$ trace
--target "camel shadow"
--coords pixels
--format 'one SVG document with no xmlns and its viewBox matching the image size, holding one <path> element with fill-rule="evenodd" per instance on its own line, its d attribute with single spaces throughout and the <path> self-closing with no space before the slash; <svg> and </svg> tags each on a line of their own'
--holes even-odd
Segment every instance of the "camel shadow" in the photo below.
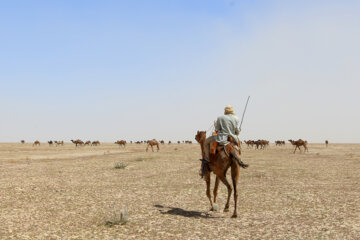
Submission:
<svg viewBox="0 0 360 240">
<path fill-rule="evenodd" d="M 161 214 L 165 214 L 181 216 L 191 218 L 220 218 L 218 217 L 213 216 L 210 214 L 197 211 L 190 211 L 179 208 L 169 207 L 165 207 L 161 205 L 156 204 L 155 207 L 159 208 L 159 210 Z"/>
</svg>

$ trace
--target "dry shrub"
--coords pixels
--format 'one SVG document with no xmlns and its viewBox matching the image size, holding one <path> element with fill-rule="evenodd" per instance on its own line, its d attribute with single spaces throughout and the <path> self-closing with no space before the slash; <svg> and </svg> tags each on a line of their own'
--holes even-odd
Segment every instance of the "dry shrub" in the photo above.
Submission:
<svg viewBox="0 0 360 240">
<path fill-rule="evenodd" d="M 121 210 L 117 207 L 115 203 L 114 202 L 113 207 L 104 217 L 105 225 L 111 227 L 117 225 L 122 225 L 126 224 L 129 220 L 128 217 L 128 213 L 126 208 L 122 208 Z"/>
<path fill-rule="evenodd" d="M 115 164 L 114 168 L 117 169 L 125 169 L 127 165 L 123 163 L 118 162 L 118 163 Z"/>
</svg>

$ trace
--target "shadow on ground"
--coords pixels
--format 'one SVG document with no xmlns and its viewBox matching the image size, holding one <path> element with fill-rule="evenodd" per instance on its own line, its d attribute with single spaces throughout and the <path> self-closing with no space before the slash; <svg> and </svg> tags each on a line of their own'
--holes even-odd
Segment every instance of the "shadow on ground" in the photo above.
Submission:
<svg viewBox="0 0 360 240">
<path fill-rule="evenodd" d="M 155 207 L 159 208 L 160 213 L 163 214 L 175 215 L 180 216 L 192 218 L 221 218 L 213 216 L 210 214 L 202 212 L 194 211 L 190 211 L 179 208 L 171 207 L 165 207 L 161 205 L 156 204 Z"/>
</svg>

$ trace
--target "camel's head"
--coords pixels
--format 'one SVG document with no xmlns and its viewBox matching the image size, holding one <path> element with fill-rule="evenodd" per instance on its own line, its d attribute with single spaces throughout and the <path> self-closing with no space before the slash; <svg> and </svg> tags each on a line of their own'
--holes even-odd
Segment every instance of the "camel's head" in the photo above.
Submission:
<svg viewBox="0 0 360 240">
<path fill-rule="evenodd" d="M 206 131 L 197 131 L 197 134 L 195 136 L 195 140 L 200 143 L 200 142 L 205 140 L 206 138 Z"/>
</svg>

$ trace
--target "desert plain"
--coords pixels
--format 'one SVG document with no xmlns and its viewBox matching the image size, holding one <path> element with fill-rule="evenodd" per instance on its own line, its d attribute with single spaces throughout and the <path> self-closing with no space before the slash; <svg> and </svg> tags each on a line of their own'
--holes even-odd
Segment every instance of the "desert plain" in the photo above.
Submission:
<svg viewBox="0 0 360 240">
<path fill-rule="evenodd" d="M 280 148 L 272 144 L 266 150 L 255 150 L 242 145 L 242 159 L 251 166 L 247 169 L 241 169 L 239 185 L 238 218 L 231 218 L 234 204 L 232 197 L 230 203 L 230 212 L 223 212 L 227 194 L 226 187 L 220 183 L 216 212 L 209 211 L 210 205 L 205 193 L 205 181 L 199 176 L 200 162 L 200 148 L 198 144 L 161 144 L 159 152 L 145 152 L 146 144 L 129 144 L 124 148 L 111 143 L 103 143 L 99 146 L 75 147 L 71 142 L 57 147 L 42 143 L 40 147 L 34 147 L 29 143 L 0 143 L 0 239 L 360 239 L 360 144 L 330 144 L 327 149 L 324 144 L 309 144 L 309 152 L 293 154 L 293 147 L 288 143 Z M 116 222 L 122 212 L 127 215 L 124 221 Z"/>
</svg>

